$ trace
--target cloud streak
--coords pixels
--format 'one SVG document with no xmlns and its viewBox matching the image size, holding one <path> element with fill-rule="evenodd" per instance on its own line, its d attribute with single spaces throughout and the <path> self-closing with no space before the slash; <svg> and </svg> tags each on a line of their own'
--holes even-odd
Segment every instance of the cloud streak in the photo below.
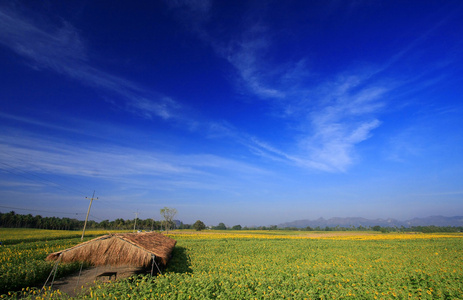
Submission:
<svg viewBox="0 0 463 300">
<path fill-rule="evenodd" d="M 286 93 L 265 83 L 265 75 L 263 75 L 273 71 L 265 69 L 260 57 L 265 56 L 267 49 L 272 46 L 265 28 L 259 24 L 255 24 L 242 33 L 242 37 L 238 40 L 233 40 L 224 48 L 218 47 L 217 51 L 232 64 L 237 71 L 244 85 L 253 93 L 263 98 L 284 98 Z"/>
<path fill-rule="evenodd" d="M 264 158 L 285 163 L 290 163 L 299 167 L 334 172 L 344 171 L 354 163 L 355 146 L 371 137 L 373 130 L 382 124 L 376 116 L 385 105 L 384 96 L 391 88 L 371 81 L 378 71 L 370 70 L 355 74 L 339 75 L 333 79 L 318 80 L 317 84 L 309 82 L 302 83 L 312 72 L 306 66 L 307 57 L 281 64 L 274 64 L 268 59 L 276 45 L 262 17 L 256 21 L 252 18 L 242 18 L 243 22 L 235 27 L 244 29 L 237 33 L 225 33 L 219 38 L 214 38 L 214 32 L 207 27 L 207 20 L 211 19 L 214 12 L 210 9 L 201 10 L 201 18 L 189 18 L 190 13 L 181 13 L 182 22 L 192 24 L 193 33 L 212 46 L 217 55 L 228 61 L 237 74 L 236 80 L 245 87 L 244 91 L 267 104 L 279 122 L 285 121 L 298 124 L 296 131 L 290 130 L 289 134 L 298 136 L 294 142 L 296 146 L 288 150 L 279 149 L 278 142 L 274 145 L 251 135 L 240 134 L 243 142 L 253 153 Z M 192 12 L 196 7 L 195 2 L 185 2 L 189 5 L 180 5 L 178 0 L 175 7 L 179 10 Z M 253 13 L 249 11 L 244 15 Z"/>
<path fill-rule="evenodd" d="M 169 5 L 200 15 L 186 14 L 181 15 L 192 19 L 197 34 L 212 45 L 218 55 L 227 60 L 237 72 L 239 79 L 250 92 L 260 98 L 277 100 L 271 107 L 277 107 L 283 114 L 283 119 L 300 122 L 300 128 L 305 128 L 297 142 L 299 150 L 286 153 L 265 142 L 257 142 L 258 137 L 244 142 L 253 153 L 282 161 L 286 161 L 304 168 L 344 171 L 351 163 L 355 145 L 370 137 L 373 129 L 379 126 L 380 122 L 373 117 L 364 117 L 378 111 L 383 104 L 378 100 L 385 91 L 377 87 L 361 88 L 362 79 L 352 77 L 328 84 L 324 84 L 325 91 L 315 91 L 315 97 L 307 95 L 307 91 L 299 88 L 294 84 L 288 84 L 288 76 L 309 72 L 300 61 L 291 65 L 296 68 L 287 68 L 273 65 L 264 59 L 267 51 L 272 48 L 273 43 L 266 27 L 260 23 L 248 24 L 238 37 L 224 42 L 214 39 L 202 26 L 208 18 L 212 5 L 191 1 L 178 1 Z M 148 119 L 179 120 L 190 129 L 197 130 L 206 128 L 210 137 L 217 137 L 217 126 L 222 122 L 194 121 L 181 117 L 182 106 L 171 98 L 148 91 L 125 79 L 115 76 L 93 67 L 88 58 L 88 48 L 78 31 L 70 24 L 65 22 L 59 27 L 37 22 L 5 7 L 0 7 L 0 43 L 27 59 L 33 68 L 49 69 L 74 79 L 86 85 L 105 90 L 126 100 L 122 108 Z M 249 138 L 247 134 L 238 132 L 234 126 L 220 126 L 220 136 L 234 137 L 238 142 Z M 118 105 L 116 101 L 110 98 L 109 102 Z M 278 84 L 286 81 L 285 85 Z"/>
<path fill-rule="evenodd" d="M 85 85 L 108 91 L 125 100 L 125 106 L 142 116 L 150 118 L 157 117 L 164 119 L 170 119 L 176 117 L 180 109 L 180 105 L 173 100 L 161 95 L 146 90 L 132 82 L 105 72 L 92 66 L 88 58 L 88 47 L 76 28 L 64 21 L 61 26 L 35 21 L 16 11 L 0 5 L 0 44 L 10 49 L 19 55 L 27 59 L 31 68 L 38 69 L 48 69 L 76 80 Z"/>
<path fill-rule="evenodd" d="M 10 9 L 0 6 L 0 43 L 28 60 L 31 67 L 38 69 L 49 69 L 74 79 L 83 84 L 107 91 L 125 100 L 123 105 L 112 99 L 107 101 L 146 119 L 157 118 L 176 122 L 186 130 L 200 132 L 207 138 L 230 138 L 246 147 L 255 155 L 304 168 L 333 172 L 344 172 L 355 163 L 357 145 L 373 136 L 373 131 L 381 125 L 380 115 L 388 104 L 386 96 L 398 86 L 381 82 L 381 73 L 401 59 L 425 38 L 418 38 L 379 67 L 366 70 L 349 70 L 329 78 L 317 78 L 316 83 L 308 80 L 307 74 L 314 74 L 305 64 L 311 57 L 305 57 L 275 65 L 269 58 L 278 41 L 271 38 L 270 30 L 261 17 L 256 22 L 251 18 L 243 18 L 243 23 L 235 27 L 244 29 L 238 32 L 224 34 L 221 38 L 215 38 L 212 30 L 206 26 L 213 13 L 213 7 L 210 1 L 177 1 L 167 2 L 168 6 L 180 12 L 181 23 L 188 24 L 193 33 L 210 45 L 217 55 L 228 62 L 236 75 L 235 82 L 239 82 L 243 92 L 268 105 L 269 114 L 280 122 L 297 124 L 285 132 L 294 143 L 285 149 L 278 141 L 268 141 L 244 132 L 225 121 L 196 120 L 184 115 L 184 106 L 170 97 L 144 89 L 132 82 L 93 67 L 88 57 L 88 47 L 76 28 L 66 22 L 56 26 L 35 21 Z"/>
<path fill-rule="evenodd" d="M 153 188 L 153 182 L 162 182 L 156 189 L 183 188 L 204 189 L 217 190 L 234 181 L 238 182 L 245 178 L 268 176 L 272 173 L 257 167 L 237 160 L 229 159 L 209 154 L 171 154 L 160 152 L 138 150 L 115 146 L 109 147 L 102 145 L 93 146 L 84 145 L 66 144 L 39 136 L 22 134 L 20 138 L 15 134 L 0 134 L 0 164 L 2 161 L 2 169 L 17 173 L 40 174 L 67 176 L 84 179 L 101 180 L 118 185 L 120 189 L 123 186 Z M 225 175 L 228 180 L 222 180 Z M 29 147 L 34 144 L 34 148 Z"/>
</svg>

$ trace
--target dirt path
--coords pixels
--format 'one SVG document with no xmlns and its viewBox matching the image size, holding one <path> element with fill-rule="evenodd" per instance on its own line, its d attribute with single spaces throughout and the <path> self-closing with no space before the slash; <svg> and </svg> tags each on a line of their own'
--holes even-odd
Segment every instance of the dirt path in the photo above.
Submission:
<svg viewBox="0 0 463 300">
<path fill-rule="evenodd" d="M 117 279 L 113 276 L 110 280 L 112 281 L 117 280 L 145 272 L 144 268 L 140 268 L 129 266 L 122 266 L 118 267 L 108 266 L 101 266 L 99 267 L 92 267 L 84 270 L 83 269 L 79 277 L 79 271 L 75 274 L 66 277 L 55 279 L 52 289 L 55 290 L 59 289 L 60 291 L 65 293 L 71 297 L 73 297 L 80 293 L 84 293 L 89 287 L 94 286 L 97 282 L 109 282 L 109 276 L 97 276 L 104 273 L 111 272 L 116 272 Z"/>
</svg>

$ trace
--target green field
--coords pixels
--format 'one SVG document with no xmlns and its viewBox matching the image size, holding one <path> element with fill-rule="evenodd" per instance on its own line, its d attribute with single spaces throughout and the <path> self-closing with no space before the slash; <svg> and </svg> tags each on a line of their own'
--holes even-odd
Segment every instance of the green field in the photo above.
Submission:
<svg viewBox="0 0 463 300">
<path fill-rule="evenodd" d="M 97 284 L 90 290 L 83 291 L 79 298 L 106 299 L 325 299 L 463 299 L 463 235 L 417 234 L 379 234 L 365 233 L 353 235 L 338 233 L 305 235 L 292 232 L 226 232 L 221 233 L 189 234 L 185 232 L 174 232 L 170 235 L 178 241 L 173 258 L 163 274 L 157 277 L 143 276 L 122 280 L 108 284 Z M 1 263 L 0 285 L 8 290 L 18 290 L 27 286 L 19 284 L 30 274 L 42 269 L 43 260 L 47 253 L 78 243 L 78 238 L 56 239 L 51 242 L 37 241 L 0 247 Z M 28 290 L 7 294 L 2 298 L 14 298 L 20 295 L 34 299 L 66 297 L 57 291 L 49 291 L 45 294 L 37 294 L 37 290 Z M 77 268 L 70 265 L 66 271 L 62 265 L 62 273 Z M 48 270 L 41 272 L 48 276 Z M 10 261 L 4 257 L 12 257 Z"/>
</svg>

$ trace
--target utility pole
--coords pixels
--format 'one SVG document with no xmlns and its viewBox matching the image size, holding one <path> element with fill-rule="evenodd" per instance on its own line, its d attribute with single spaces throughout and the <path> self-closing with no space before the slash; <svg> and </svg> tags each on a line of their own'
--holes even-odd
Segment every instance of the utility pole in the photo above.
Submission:
<svg viewBox="0 0 463 300">
<path fill-rule="evenodd" d="M 134 212 L 135 216 L 136 216 L 135 219 L 133 232 L 135 232 L 136 224 L 139 212 L 138 213 L 138 209 L 137 212 Z"/>
<path fill-rule="evenodd" d="M 91 206 L 94 199 L 95 194 L 95 190 L 93 193 L 92 199 L 91 197 L 90 202 L 88 209 L 87 216 L 86 214 L 86 219 L 84 225 L 83 231 L 81 239 L 81 241 L 83 240 L 86 227 Z M 87 199 L 88 199 L 88 197 L 84 197 Z M 99 197 L 95 198 L 98 199 L 98 198 Z"/>
</svg>

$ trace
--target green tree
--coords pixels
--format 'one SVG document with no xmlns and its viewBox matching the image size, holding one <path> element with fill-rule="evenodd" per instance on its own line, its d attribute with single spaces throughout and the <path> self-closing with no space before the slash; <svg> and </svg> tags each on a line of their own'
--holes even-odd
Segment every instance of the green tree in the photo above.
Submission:
<svg viewBox="0 0 463 300">
<path fill-rule="evenodd" d="M 223 223 L 219 223 L 218 226 L 214 227 L 214 229 L 219 230 L 225 230 L 227 229 L 225 224 Z"/>
<path fill-rule="evenodd" d="M 168 232 L 168 231 L 173 224 L 173 219 L 177 213 L 177 210 L 174 208 L 163 207 L 160 211 L 161 216 L 164 218 L 164 223 L 166 232 Z"/>
<path fill-rule="evenodd" d="M 99 226 L 103 228 L 104 229 L 110 228 L 109 227 L 109 220 L 104 220 L 100 222 Z"/>
<path fill-rule="evenodd" d="M 189 224 L 180 223 L 182 224 L 180 225 L 179 229 L 192 229 L 193 227 L 193 225 Z"/>
<path fill-rule="evenodd" d="M 372 230 L 376 231 L 380 231 L 381 230 L 381 226 L 377 225 L 375 226 L 374 227 L 373 225 Z"/>
<path fill-rule="evenodd" d="M 240 225 L 236 225 L 231 228 L 234 230 L 241 230 L 242 228 L 242 226 Z"/>
<path fill-rule="evenodd" d="M 206 227 L 204 223 L 202 221 L 198 220 L 193 224 L 193 228 L 197 231 L 200 231 L 205 229 Z"/>
</svg>

